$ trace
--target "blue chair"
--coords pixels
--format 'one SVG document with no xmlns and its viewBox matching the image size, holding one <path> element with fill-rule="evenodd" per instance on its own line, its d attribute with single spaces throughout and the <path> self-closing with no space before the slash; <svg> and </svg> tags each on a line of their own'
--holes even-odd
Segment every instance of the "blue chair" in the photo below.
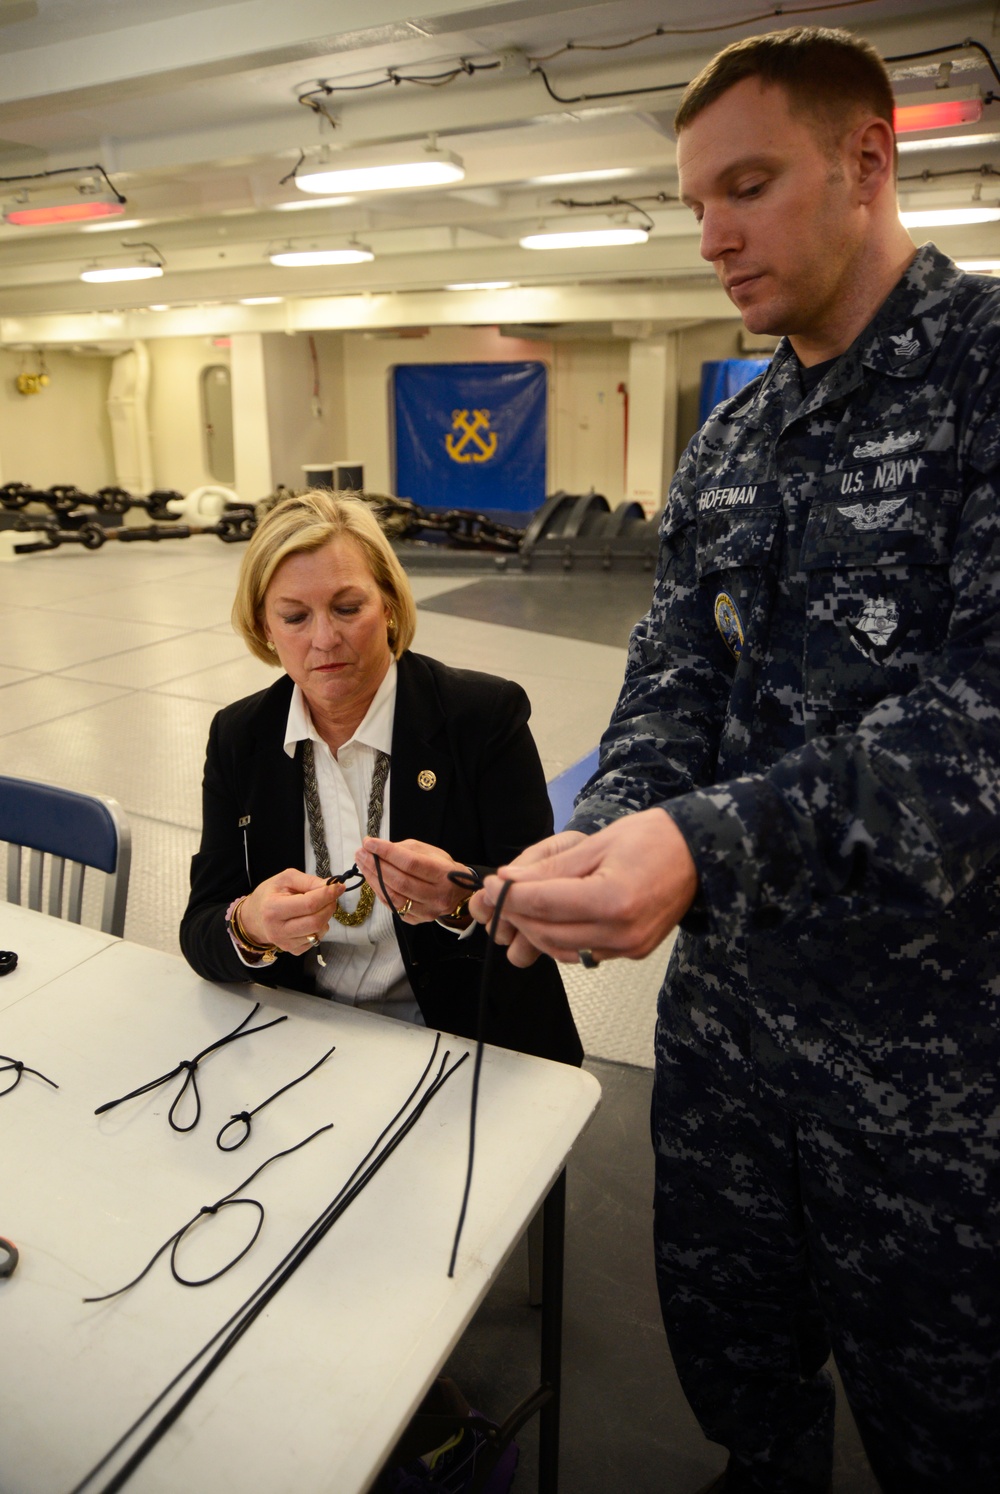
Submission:
<svg viewBox="0 0 1000 1494">
<path fill-rule="evenodd" d="M 80 923 L 85 869 L 92 868 L 106 874 L 101 920 L 102 931 L 123 936 L 131 857 L 131 832 L 125 813 L 115 799 L 83 793 L 45 783 L 0 775 L 0 840 L 8 843 L 7 901 L 18 904 L 22 901 L 22 850 L 28 850 L 27 907 Z M 43 910 L 43 883 L 48 856 L 47 900 Z M 68 887 L 64 900 L 64 875 L 67 862 L 71 863 Z"/>
</svg>

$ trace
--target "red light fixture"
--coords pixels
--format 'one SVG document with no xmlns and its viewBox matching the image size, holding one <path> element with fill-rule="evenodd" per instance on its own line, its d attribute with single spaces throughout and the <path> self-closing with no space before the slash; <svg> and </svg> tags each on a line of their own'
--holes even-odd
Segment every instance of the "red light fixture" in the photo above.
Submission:
<svg viewBox="0 0 1000 1494">
<path fill-rule="evenodd" d="M 982 118 L 983 102 L 978 98 L 946 100 L 935 103 L 897 106 L 894 111 L 894 126 L 897 134 L 944 129 L 975 122 Z"/>
<path fill-rule="evenodd" d="M 3 216 L 8 223 L 20 226 L 44 226 L 53 224 L 85 222 L 120 216 L 124 213 L 124 204 L 113 201 L 91 201 L 31 206 L 27 204 L 14 204 L 5 209 Z"/>
</svg>

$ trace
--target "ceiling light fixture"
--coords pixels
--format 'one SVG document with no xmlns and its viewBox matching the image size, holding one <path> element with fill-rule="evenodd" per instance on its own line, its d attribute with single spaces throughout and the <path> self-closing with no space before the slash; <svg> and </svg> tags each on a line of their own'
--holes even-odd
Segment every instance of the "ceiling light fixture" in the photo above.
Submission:
<svg viewBox="0 0 1000 1494">
<path fill-rule="evenodd" d="M 445 284 L 444 289 L 452 291 L 468 291 L 491 290 L 510 288 L 514 285 L 514 282 L 503 280 L 488 281 Z"/>
<path fill-rule="evenodd" d="M 957 267 L 967 272 L 974 273 L 995 273 L 1000 272 L 1000 258 L 986 258 L 988 259 L 964 260 L 956 261 Z"/>
<path fill-rule="evenodd" d="M 325 194 L 338 192 L 351 193 L 448 185 L 464 180 L 465 172 L 461 159 L 453 152 L 441 149 L 432 135 L 425 144 L 406 145 L 359 153 L 331 153 L 326 149 L 315 163 L 297 170 L 294 179 L 297 187 L 304 192 Z"/>
<path fill-rule="evenodd" d="M 269 253 L 270 264 L 284 268 L 294 268 L 327 265 L 344 265 L 366 262 L 375 259 L 372 250 L 353 241 L 345 247 L 322 248 L 316 243 L 296 249 L 290 242 L 284 248 Z"/>
<path fill-rule="evenodd" d="M 0 187 L 11 187 L 14 195 L 2 207 L 3 218 L 12 225 L 36 227 L 122 217 L 127 199 L 113 186 L 102 166 L 95 166 L 64 168 L 0 179 Z M 61 182 L 53 181 L 58 175 L 72 179 Z"/>
<path fill-rule="evenodd" d="M 80 279 L 89 283 L 106 283 L 143 280 L 160 277 L 163 273 L 163 266 L 146 262 L 117 266 L 103 266 L 96 264 L 87 267 L 80 275 Z"/>
<path fill-rule="evenodd" d="M 284 298 L 280 296 L 260 296 L 258 297 L 251 297 L 239 298 L 239 304 L 249 306 L 276 304 L 280 304 Z"/>
<path fill-rule="evenodd" d="M 623 225 L 608 228 L 549 231 L 544 230 L 521 237 L 519 243 L 522 248 L 536 250 L 633 245 L 648 242 L 648 229 Z"/>
<path fill-rule="evenodd" d="M 84 224 L 81 231 L 87 233 L 92 233 L 112 231 L 129 231 L 144 226 L 152 220 L 132 219 L 108 219 Z"/>
<path fill-rule="evenodd" d="M 81 272 L 80 279 L 89 283 L 107 283 L 144 280 L 161 277 L 165 271 L 162 258 L 153 244 L 141 243 L 130 244 L 123 240 L 123 248 L 142 250 L 138 255 L 125 255 L 112 258 L 104 262 L 95 260 Z"/>
<path fill-rule="evenodd" d="M 625 178 L 635 174 L 635 168 L 620 167 L 603 169 L 573 171 L 557 174 L 537 176 L 526 179 L 528 185 L 555 185 L 575 182 L 605 180 Z"/>
<path fill-rule="evenodd" d="M 996 133 L 975 134 L 929 137 L 918 139 L 906 139 L 898 141 L 897 147 L 900 154 L 914 153 L 942 149 L 995 147 L 1000 140 L 1000 134 Z"/>
<path fill-rule="evenodd" d="M 309 209 L 347 205 L 354 201 L 353 196 L 341 195 L 326 197 L 318 197 L 314 199 L 300 199 L 282 202 L 274 204 L 274 211 L 293 212 Z"/>
<path fill-rule="evenodd" d="M 902 211 L 899 216 L 905 228 L 915 228 L 980 224 L 1000 220 L 1000 207 L 969 206 L 969 207 L 912 210 Z"/>
<path fill-rule="evenodd" d="M 894 110 L 894 127 L 897 134 L 949 128 L 976 122 L 982 118 L 983 102 L 981 98 L 943 100 L 939 102 L 897 106 Z"/>
</svg>

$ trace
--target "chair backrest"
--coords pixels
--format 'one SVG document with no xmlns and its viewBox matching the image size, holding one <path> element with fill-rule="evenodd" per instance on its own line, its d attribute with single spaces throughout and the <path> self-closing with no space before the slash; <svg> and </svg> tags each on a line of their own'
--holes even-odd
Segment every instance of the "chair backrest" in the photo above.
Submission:
<svg viewBox="0 0 1000 1494">
<path fill-rule="evenodd" d="M 22 850 L 29 851 L 27 906 L 78 923 L 81 919 L 85 868 L 93 868 L 106 874 L 100 928 L 118 936 L 123 936 L 131 857 L 131 831 L 124 812 L 116 800 L 104 796 L 87 794 L 50 784 L 0 775 L 0 840 L 8 843 L 7 901 L 21 903 Z M 48 856 L 48 897 L 43 911 L 43 882 Z M 64 899 L 64 874 L 67 861 L 70 865 L 69 885 Z"/>
</svg>

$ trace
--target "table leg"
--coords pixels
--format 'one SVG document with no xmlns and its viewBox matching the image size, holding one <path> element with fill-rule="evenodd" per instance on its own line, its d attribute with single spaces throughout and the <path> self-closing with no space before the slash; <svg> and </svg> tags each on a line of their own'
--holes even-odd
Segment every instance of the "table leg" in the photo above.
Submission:
<svg viewBox="0 0 1000 1494">
<path fill-rule="evenodd" d="M 566 1173 L 564 1169 L 554 1182 L 545 1200 L 542 1275 L 541 1378 L 542 1390 L 550 1390 L 551 1396 L 539 1411 L 539 1443 L 538 1486 L 539 1494 L 557 1494 L 558 1489 L 564 1249 Z"/>
</svg>

